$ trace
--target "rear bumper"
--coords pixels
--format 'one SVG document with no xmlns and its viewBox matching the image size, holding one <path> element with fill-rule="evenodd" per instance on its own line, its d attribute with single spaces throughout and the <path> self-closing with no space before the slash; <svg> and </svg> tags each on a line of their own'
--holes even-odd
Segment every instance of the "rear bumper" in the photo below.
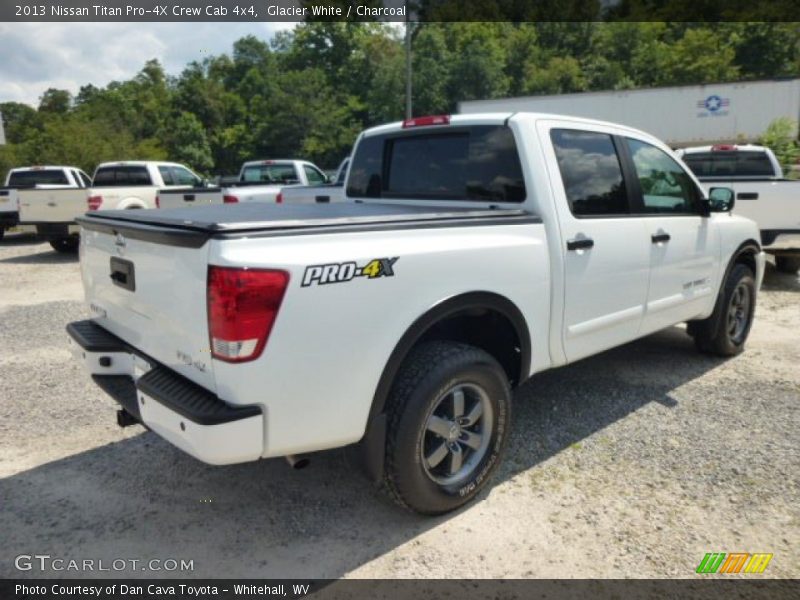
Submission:
<svg viewBox="0 0 800 600">
<path fill-rule="evenodd" d="M 0 229 L 10 229 L 17 226 L 19 223 L 19 214 L 16 210 L 11 212 L 0 212 Z"/>
<path fill-rule="evenodd" d="M 800 251 L 800 230 L 761 230 L 762 245 L 767 253 L 772 253 L 786 251 Z"/>
<path fill-rule="evenodd" d="M 67 327 L 71 348 L 78 359 L 82 361 L 96 383 L 138 421 L 168 441 L 201 461 L 211 464 L 230 464 L 256 460 L 261 456 L 264 445 L 264 426 L 262 410 L 256 406 L 231 406 L 210 392 L 139 352 L 91 320 L 70 323 Z"/>
<path fill-rule="evenodd" d="M 39 222 L 35 223 L 24 223 L 26 225 L 35 227 L 38 236 L 48 241 L 64 238 L 74 234 L 79 234 L 80 230 L 80 226 L 73 222 Z"/>
</svg>

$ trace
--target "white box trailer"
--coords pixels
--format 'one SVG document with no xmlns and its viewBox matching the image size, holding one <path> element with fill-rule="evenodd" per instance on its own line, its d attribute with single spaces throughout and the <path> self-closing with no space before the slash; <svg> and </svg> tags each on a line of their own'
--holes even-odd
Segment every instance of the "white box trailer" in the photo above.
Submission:
<svg viewBox="0 0 800 600">
<path fill-rule="evenodd" d="M 463 101 L 458 104 L 458 113 L 521 111 L 552 113 L 605 120 L 628 125 L 652 134 L 674 147 L 690 145 L 755 141 L 775 118 L 788 117 L 796 122 L 800 116 L 800 78 L 780 80 L 771 80 L 597 92 L 534 96 L 486 100 Z"/>
</svg>

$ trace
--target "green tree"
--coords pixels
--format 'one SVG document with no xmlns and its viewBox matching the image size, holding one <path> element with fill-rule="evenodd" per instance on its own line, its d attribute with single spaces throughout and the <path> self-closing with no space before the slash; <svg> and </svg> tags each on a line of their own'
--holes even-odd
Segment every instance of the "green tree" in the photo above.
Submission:
<svg viewBox="0 0 800 600">
<path fill-rule="evenodd" d="M 800 150 L 797 143 L 798 122 L 786 117 L 782 117 L 772 121 L 766 130 L 759 139 L 759 143 L 771 149 L 782 166 L 795 165 L 800 157 Z"/>
<path fill-rule="evenodd" d="M 72 99 L 70 93 L 66 90 L 61 90 L 53 88 L 48 88 L 41 97 L 38 109 L 40 113 L 66 114 L 70 108 Z"/>
</svg>

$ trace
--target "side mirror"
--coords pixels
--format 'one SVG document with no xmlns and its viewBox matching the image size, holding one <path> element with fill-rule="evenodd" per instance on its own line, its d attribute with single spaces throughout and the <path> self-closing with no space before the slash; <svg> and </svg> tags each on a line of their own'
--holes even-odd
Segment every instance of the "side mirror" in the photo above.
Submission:
<svg viewBox="0 0 800 600">
<path fill-rule="evenodd" d="M 708 199 L 710 212 L 729 212 L 733 209 L 735 202 L 735 195 L 733 189 L 722 187 L 710 188 Z"/>
</svg>

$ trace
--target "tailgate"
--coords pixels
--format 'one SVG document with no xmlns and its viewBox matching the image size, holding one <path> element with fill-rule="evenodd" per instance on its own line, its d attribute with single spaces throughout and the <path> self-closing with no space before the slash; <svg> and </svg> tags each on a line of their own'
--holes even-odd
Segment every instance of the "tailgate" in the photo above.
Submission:
<svg viewBox="0 0 800 600">
<path fill-rule="evenodd" d="M 18 211 L 17 198 L 17 189 L 0 189 L 0 213 L 9 213 Z"/>
<path fill-rule="evenodd" d="M 223 204 L 223 194 L 221 188 L 201 188 L 177 189 L 171 188 L 159 190 L 157 194 L 159 208 L 163 209 L 172 208 Z"/>
<path fill-rule="evenodd" d="M 800 230 L 800 181 L 774 180 L 776 181 L 732 181 L 730 185 L 735 191 L 735 202 L 733 213 L 754 220 L 758 225 L 760 230 Z"/>
<path fill-rule="evenodd" d="M 22 189 L 18 191 L 20 218 L 20 223 L 67 223 L 74 222 L 76 218 L 87 211 L 88 189 Z"/>
<path fill-rule="evenodd" d="M 128 237 L 124 234 L 83 228 L 81 232 L 81 268 L 86 297 L 97 323 L 143 353 L 211 391 L 215 391 L 215 387 L 209 349 L 206 307 L 206 290 L 208 243 L 197 247 L 177 246 Z"/>
</svg>

